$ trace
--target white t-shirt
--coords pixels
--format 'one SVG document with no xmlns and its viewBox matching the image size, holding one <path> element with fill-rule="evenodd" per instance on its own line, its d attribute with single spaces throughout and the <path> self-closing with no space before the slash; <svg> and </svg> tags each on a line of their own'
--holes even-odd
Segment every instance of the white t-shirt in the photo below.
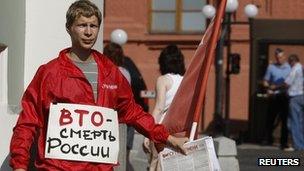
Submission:
<svg viewBox="0 0 304 171">
<path fill-rule="evenodd" d="M 172 80 L 172 85 L 170 89 L 166 92 L 165 97 L 165 103 L 164 112 L 161 117 L 159 123 L 161 123 L 165 116 L 168 109 L 171 104 L 176 93 L 180 85 L 183 78 L 184 77 L 178 74 L 169 74 L 171 73 L 165 75 L 165 76 Z"/>
<path fill-rule="evenodd" d="M 165 97 L 166 97 L 165 100 L 165 109 L 164 107 L 165 111 L 170 105 L 171 104 L 174 97 L 183 78 L 184 77 L 178 74 L 166 74 L 166 77 L 168 77 L 172 80 L 172 84 L 171 88 L 167 91 Z"/>
<path fill-rule="evenodd" d="M 295 96 L 304 94 L 303 93 L 303 69 L 301 64 L 300 63 L 296 63 L 292 68 L 291 71 L 285 80 L 285 82 L 288 86 L 289 85 L 288 91 L 288 95 L 292 97 Z"/>
</svg>

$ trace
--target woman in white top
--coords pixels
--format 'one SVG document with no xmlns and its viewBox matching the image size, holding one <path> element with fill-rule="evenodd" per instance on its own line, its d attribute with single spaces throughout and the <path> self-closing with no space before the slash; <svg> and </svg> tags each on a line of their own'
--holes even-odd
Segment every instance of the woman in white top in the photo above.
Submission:
<svg viewBox="0 0 304 171">
<path fill-rule="evenodd" d="M 180 49 L 175 45 L 169 45 L 163 49 L 158 59 L 158 64 L 159 62 L 161 76 L 157 77 L 156 88 L 156 98 L 155 105 L 154 109 L 152 113 L 157 123 L 161 123 L 164 116 L 171 103 L 176 92 L 182 80 L 183 76 L 185 72 L 184 57 Z M 149 171 L 157 171 L 161 170 L 158 160 L 158 154 L 155 148 L 153 143 L 146 138 L 145 138 L 144 142 L 144 146 L 146 150 L 150 152 L 150 159 L 149 164 L 150 162 Z"/>
</svg>

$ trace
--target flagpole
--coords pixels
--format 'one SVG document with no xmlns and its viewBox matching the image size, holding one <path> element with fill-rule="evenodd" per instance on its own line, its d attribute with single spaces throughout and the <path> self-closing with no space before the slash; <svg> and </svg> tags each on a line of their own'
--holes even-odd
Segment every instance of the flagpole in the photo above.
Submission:
<svg viewBox="0 0 304 171">
<path fill-rule="evenodd" d="M 225 11 L 226 4 L 227 0 L 222 0 L 219 6 L 217 11 L 218 11 L 215 17 L 214 26 L 214 30 L 211 36 L 211 40 L 209 45 L 208 46 L 206 56 L 206 63 L 204 62 L 201 69 L 201 72 L 204 72 L 203 78 L 199 95 L 196 107 L 195 107 L 193 123 L 192 126 L 189 139 L 191 140 L 189 141 L 193 141 L 197 126 L 202 110 L 204 102 L 206 91 L 208 78 L 211 66 L 211 65 L 214 60 L 213 58 L 216 46 L 217 41 L 219 36 L 220 27 Z"/>
</svg>

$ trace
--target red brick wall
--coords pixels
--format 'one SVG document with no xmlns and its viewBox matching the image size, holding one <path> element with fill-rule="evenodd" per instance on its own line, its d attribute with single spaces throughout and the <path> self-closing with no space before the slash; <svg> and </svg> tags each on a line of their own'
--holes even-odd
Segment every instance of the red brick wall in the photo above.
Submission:
<svg viewBox="0 0 304 171">
<path fill-rule="evenodd" d="M 128 43 L 123 47 L 126 55 L 131 57 L 135 62 L 139 68 L 147 84 L 149 90 L 153 90 L 157 76 L 159 76 L 157 60 L 161 48 L 170 43 L 176 43 L 181 47 L 186 58 L 186 64 L 191 59 L 202 35 L 150 35 L 148 32 L 149 17 L 148 13 L 150 0 L 134 0 L 130 1 L 124 0 L 105 0 L 106 3 L 105 8 L 104 31 L 105 44 L 109 41 L 110 34 L 114 29 L 119 28 L 124 29 L 128 34 Z M 232 119 L 248 120 L 248 108 L 249 102 L 248 98 L 249 88 L 249 69 L 250 65 L 249 61 L 249 25 L 232 25 L 232 52 L 241 54 L 241 74 L 231 76 L 231 92 L 230 115 Z M 290 1 L 284 0 L 239 0 L 239 7 L 234 17 L 236 21 L 248 21 L 243 10 L 245 5 L 252 2 L 259 6 L 259 13 L 257 18 L 286 19 L 304 19 L 304 0 L 294 0 Z M 208 89 L 206 97 L 206 106 L 204 118 L 203 127 L 206 128 L 212 119 L 212 115 L 214 111 L 214 70 L 212 67 L 208 84 Z M 288 47 L 295 51 L 303 54 L 303 46 L 300 49 Z M 150 108 L 153 109 L 154 103 L 151 99 Z M 210 2 L 215 4 L 217 0 L 210 0 Z"/>
</svg>

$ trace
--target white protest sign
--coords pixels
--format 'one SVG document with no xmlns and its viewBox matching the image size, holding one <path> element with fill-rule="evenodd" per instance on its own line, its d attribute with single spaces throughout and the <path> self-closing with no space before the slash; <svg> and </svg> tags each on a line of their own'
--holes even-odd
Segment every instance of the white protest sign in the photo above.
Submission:
<svg viewBox="0 0 304 171">
<path fill-rule="evenodd" d="M 51 104 L 50 109 L 47 134 L 46 138 L 45 155 L 46 158 L 50 158 L 81 161 L 116 164 L 117 162 L 119 150 L 119 134 L 117 112 L 112 109 L 95 106 L 74 104 L 62 103 L 55 104 Z"/>
</svg>

